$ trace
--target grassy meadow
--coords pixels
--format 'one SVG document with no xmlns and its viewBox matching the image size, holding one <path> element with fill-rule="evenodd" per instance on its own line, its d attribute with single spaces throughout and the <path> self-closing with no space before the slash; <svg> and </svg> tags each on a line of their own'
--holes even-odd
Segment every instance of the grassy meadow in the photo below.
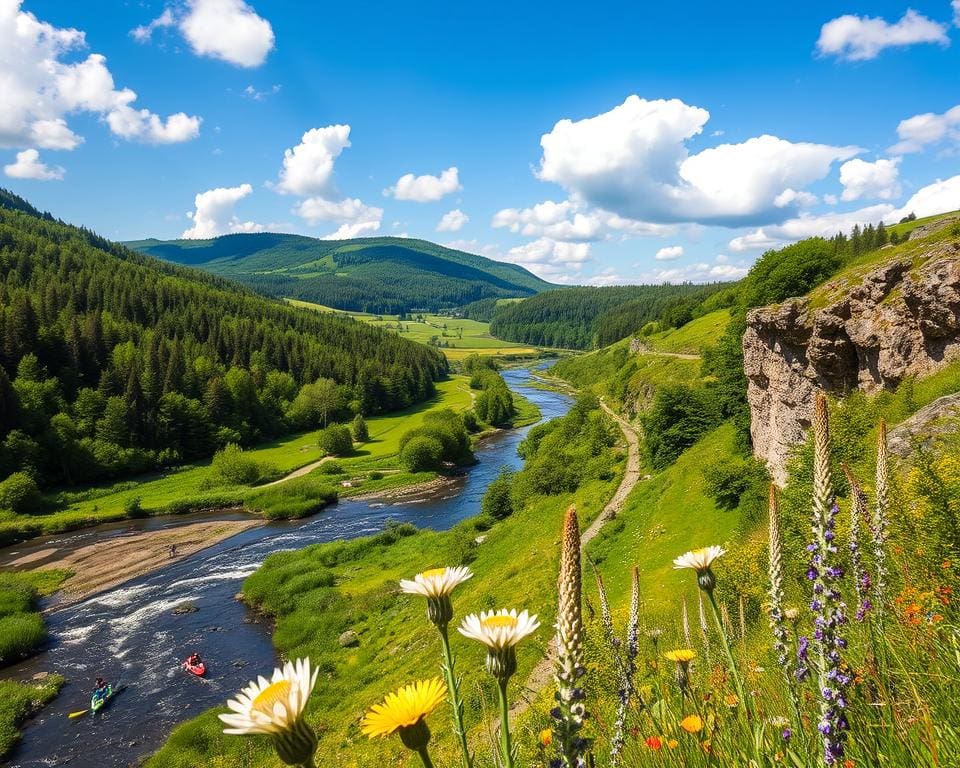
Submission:
<svg viewBox="0 0 960 768">
<path fill-rule="evenodd" d="M 134 516 L 186 511 L 214 506 L 242 505 L 249 497 L 265 493 L 245 486 L 209 486 L 212 474 L 211 461 L 207 460 L 113 485 L 61 492 L 48 500 L 55 511 L 40 515 L 9 515 L 0 520 L 0 539 L 15 539 L 43 533 L 53 533 Z M 299 486 L 304 493 L 315 495 L 347 478 L 361 479 L 376 471 L 391 473 L 366 485 L 357 482 L 356 490 L 377 490 L 432 477 L 426 472 L 415 476 L 398 471 L 399 440 L 405 432 L 421 425 L 428 412 L 450 408 L 456 411 L 468 410 L 473 402 L 467 377 L 453 376 L 437 384 L 437 395 L 431 400 L 407 410 L 368 418 L 369 441 L 357 447 L 352 456 L 336 460 L 345 473 L 331 478 L 315 471 L 309 477 L 318 487 L 311 489 L 298 480 L 278 486 L 270 495 L 278 496 L 285 485 Z M 243 452 L 262 465 L 267 475 L 277 478 L 321 459 L 322 453 L 318 445 L 319 429 L 262 444 Z"/>
<path fill-rule="evenodd" d="M 540 352 L 537 348 L 494 338 L 489 332 L 489 323 L 468 319 L 429 314 L 413 314 L 409 320 L 401 320 L 395 315 L 377 315 L 344 311 L 305 301 L 288 299 L 289 303 L 298 307 L 344 315 L 375 326 L 396 332 L 405 338 L 427 345 L 438 346 L 451 361 L 459 361 L 471 354 L 476 353 L 498 357 L 534 356 Z M 422 322 L 415 318 L 423 317 Z"/>
</svg>

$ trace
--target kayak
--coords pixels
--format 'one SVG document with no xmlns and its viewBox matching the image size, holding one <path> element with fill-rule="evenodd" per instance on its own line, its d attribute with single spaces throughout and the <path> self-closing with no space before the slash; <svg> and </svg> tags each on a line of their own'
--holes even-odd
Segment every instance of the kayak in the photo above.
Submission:
<svg viewBox="0 0 960 768">
<path fill-rule="evenodd" d="M 92 694 L 90 704 L 90 710 L 95 713 L 105 706 L 105 705 L 115 693 L 111 685 L 109 683 L 103 691 L 97 690 Z"/>
<path fill-rule="evenodd" d="M 193 665 L 187 662 L 184 662 L 183 667 L 189 672 L 201 678 L 205 673 L 206 670 L 205 665 L 203 662 Z"/>
</svg>

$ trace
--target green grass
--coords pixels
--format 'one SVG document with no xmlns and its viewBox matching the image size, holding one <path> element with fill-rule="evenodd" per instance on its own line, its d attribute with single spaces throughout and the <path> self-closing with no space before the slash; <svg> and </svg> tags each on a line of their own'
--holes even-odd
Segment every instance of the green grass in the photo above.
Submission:
<svg viewBox="0 0 960 768">
<path fill-rule="evenodd" d="M 324 731 L 316 764 L 346 766 L 394 765 L 404 755 L 396 739 L 369 741 L 360 735 L 358 725 L 364 709 L 401 684 L 439 672 L 439 641 L 435 630 L 426 620 L 423 600 L 400 593 L 396 582 L 428 567 L 469 560 L 475 577 L 458 588 L 454 600 L 457 615 L 498 607 L 524 607 L 540 615 L 542 629 L 519 649 L 518 681 L 524 678 L 547 649 L 555 614 L 554 595 L 560 526 L 566 505 L 576 502 L 584 526 L 599 513 L 619 478 L 605 482 L 589 481 L 573 494 L 535 498 L 527 507 L 489 529 L 470 520 L 448 532 L 412 532 L 406 527 L 365 539 L 309 547 L 301 551 L 276 554 L 244 584 L 244 596 L 277 616 L 274 644 L 286 658 L 308 655 L 322 670 L 307 718 Z M 222 766 L 279 765 L 266 742 L 223 736 L 213 711 L 176 728 L 165 747 L 147 762 L 148 768 L 184 768 L 201 764 Z M 467 722 L 473 729 L 486 721 L 485 710 L 493 701 L 493 689 L 483 667 L 483 649 L 453 632 L 452 641 L 463 683 Z M 439 765 L 454 765 L 454 745 L 444 711 L 433 716 L 434 748 Z M 358 633 L 361 642 L 357 648 L 341 648 L 336 639 L 348 628 Z M 472 544 L 477 536 L 486 537 L 480 545 Z"/>
<path fill-rule="evenodd" d="M 32 572 L 10 572 L 0 574 L 0 667 L 31 655 L 43 643 L 47 636 L 42 614 L 35 609 L 37 598 L 54 592 L 70 574 L 66 571 L 58 570 Z"/>
<path fill-rule="evenodd" d="M 142 508 L 149 514 L 240 503 L 257 490 L 241 487 L 207 489 L 211 474 L 211 462 L 207 460 L 164 472 L 145 476 L 136 481 L 126 481 L 111 488 L 95 487 L 70 495 L 73 501 L 48 514 L 9 516 L 0 521 L 0 540 L 13 540 L 43 533 L 53 533 L 126 518 L 128 503 L 139 497 Z M 420 425 L 430 410 L 449 408 L 459 411 L 469 408 L 472 402 L 467 378 L 453 376 L 437 384 L 437 395 L 429 401 L 405 410 L 367 419 L 370 440 L 357 448 L 353 456 L 340 460 L 347 473 L 396 468 L 400 437 L 403 433 Z M 245 452 L 256 460 L 283 474 L 321 459 L 321 452 L 317 444 L 319 429 L 262 444 Z M 184 499 L 197 501 L 184 508 Z"/>
<path fill-rule="evenodd" d="M 700 354 L 704 347 L 714 345 L 723 334 L 730 321 L 730 311 L 722 308 L 695 319 L 678 329 L 672 329 L 645 337 L 640 340 L 651 349 L 656 351 L 685 354 Z"/>
<path fill-rule="evenodd" d="M 324 312 L 334 312 L 398 333 L 404 338 L 424 344 L 430 344 L 432 339 L 442 345 L 441 350 L 450 360 L 460 360 L 475 352 L 497 356 L 529 356 L 539 354 L 535 347 L 501 340 L 489 335 L 489 323 L 474 320 L 430 314 L 423 314 L 424 321 L 408 320 L 399 320 L 397 315 L 376 315 L 367 313 L 347 312 L 301 300 L 287 299 L 293 306 Z"/>
<path fill-rule="evenodd" d="M 29 717 L 52 700 L 56 696 L 64 682 L 64 677 L 57 675 L 50 675 L 46 679 L 36 682 L 19 682 L 0 679 L 0 760 L 7 756 L 20 737 L 19 725 Z"/>
<path fill-rule="evenodd" d="M 739 522 L 736 512 L 719 509 L 706 493 L 703 467 L 717 459 L 736 455 L 733 425 L 724 424 L 701 439 L 668 468 L 639 483 L 628 498 L 618 521 L 604 529 L 587 549 L 591 557 L 597 563 L 613 602 L 625 607 L 630 587 L 630 570 L 634 564 L 639 566 L 643 584 L 644 610 L 647 619 L 656 622 L 675 615 L 679 594 L 687 593 L 688 600 L 696 600 L 696 588 L 688 572 L 673 570 L 673 558 L 693 548 L 727 542 L 736 533 Z"/>
</svg>

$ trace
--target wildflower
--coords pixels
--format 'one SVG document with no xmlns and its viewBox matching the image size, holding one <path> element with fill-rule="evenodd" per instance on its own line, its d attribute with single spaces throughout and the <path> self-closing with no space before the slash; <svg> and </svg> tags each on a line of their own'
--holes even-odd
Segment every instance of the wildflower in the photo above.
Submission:
<svg viewBox="0 0 960 768">
<path fill-rule="evenodd" d="M 656 736 L 650 736 L 645 739 L 646 745 L 651 749 L 655 751 L 661 750 L 663 745 L 661 739 Z"/>
<path fill-rule="evenodd" d="M 317 736 L 302 717 L 317 678 L 318 670 L 311 670 L 310 659 L 302 659 L 295 662 L 287 662 L 282 669 L 278 667 L 269 681 L 262 676 L 252 682 L 227 704 L 232 713 L 219 715 L 219 719 L 228 726 L 223 733 L 234 735 L 260 734 L 270 736 L 280 759 L 288 765 L 312 766 L 317 743 Z"/>
<path fill-rule="evenodd" d="M 699 733 L 703 728 L 704 723 L 702 719 L 699 715 L 693 714 L 684 718 L 679 724 L 682 729 L 688 733 L 693 734 Z"/>
<path fill-rule="evenodd" d="M 677 748 L 679 746 L 679 742 L 675 739 L 669 739 L 667 742 L 667 747 L 672 750 Z"/>
<path fill-rule="evenodd" d="M 887 433 L 885 421 L 881 421 L 879 426 L 877 450 L 875 484 L 875 504 L 871 530 L 873 538 L 875 567 L 874 604 L 877 610 L 882 632 L 883 607 L 887 582 L 886 551 L 887 525 L 887 514 L 889 503 L 889 470 L 887 450 Z"/>
<path fill-rule="evenodd" d="M 792 607 L 784 609 L 784 616 L 788 621 L 795 622 L 799 619 L 800 613 L 798 608 Z"/>
<path fill-rule="evenodd" d="M 866 516 L 867 500 L 865 495 L 849 468 L 844 465 L 843 469 L 851 489 L 852 500 L 850 516 L 849 549 L 851 567 L 858 607 L 856 614 L 857 621 L 863 621 L 872 608 L 872 602 L 869 596 L 871 588 L 871 581 L 869 573 L 864 569 L 859 544 L 859 538 L 860 520 Z"/>
<path fill-rule="evenodd" d="M 736 708 L 739 703 L 739 698 L 734 694 L 727 694 L 724 699 L 726 705 L 731 708 Z"/>
<path fill-rule="evenodd" d="M 715 578 L 711 568 L 712 562 L 727 552 L 722 547 L 713 545 L 688 552 L 674 559 L 673 563 L 675 569 L 681 569 L 688 568 L 693 569 L 697 572 L 698 584 L 700 588 L 712 595 L 715 584 Z"/>
<path fill-rule="evenodd" d="M 447 692 L 444 682 L 439 678 L 424 680 L 402 687 L 395 692 L 387 695 L 382 703 L 374 705 L 367 712 L 361 724 L 361 732 L 371 738 L 399 733 L 401 741 L 406 747 L 418 753 L 426 768 L 433 768 L 427 752 L 427 746 L 430 740 L 430 732 L 425 720 L 445 698 Z"/>
<path fill-rule="evenodd" d="M 548 747 L 553 743 L 553 738 L 552 729 L 547 728 L 540 731 L 539 736 L 539 741 L 542 747 Z"/>
<path fill-rule="evenodd" d="M 666 652 L 662 655 L 668 660 L 677 664 L 675 679 L 682 693 L 688 689 L 689 685 L 689 664 L 696 656 L 696 652 L 690 649 L 679 649 Z"/>
<path fill-rule="evenodd" d="M 815 615 L 814 621 L 815 627 L 814 637 L 818 652 L 817 670 L 820 701 L 820 720 L 817 726 L 822 738 L 825 763 L 830 766 L 840 763 L 844 756 L 845 733 L 848 727 L 845 692 L 851 680 L 842 663 L 840 651 L 847 646 L 841 634 L 841 627 L 846 623 L 845 608 L 838 585 L 844 571 L 835 563 L 837 551 L 834 528 L 838 508 L 834 501 L 830 463 L 830 449 L 829 420 L 826 398 L 819 392 L 815 400 L 813 427 L 814 443 L 814 487 L 812 520 L 813 542 L 807 546 L 811 556 L 810 572 L 813 583 L 813 599 L 810 606 Z"/>
<path fill-rule="evenodd" d="M 443 661 L 442 667 L 450 697 L 454 730 L 459 742 L 464 768 L 472 768 L 472 757 L 469 750 L 463 718 L 464 705 L 460 695 L 454 660 L 450 648 L 448 630 L 448 625 L 454 614 L 450 595 L 457 586 L 474 576 L 468 567 L 458 566 L 433 569 L 417 574 L 413 580 L 400 580 L 402 592 L 424 596 L 427 600 L 427 617 L 438 628 L 441 638 Z"/>
<path fill-rule="evenodd" d="M 630 616 L 627 629 L 624 657 L 618 683 L 618 697 L 616 718 L 614 724 L 614 731 L 611 743 L 610 763 L 612 768 L 616 766 L 625 743 L 624 732 L 630 704 L 634 691 L 634 678 L 636 671 L 636 660 L 639 653 L 639 570 L 635 565 L 632 571 L 632 584 L 630 608 Z"/>
<path fill-rule="evenodd" d="M 465 637 L 476 640 L 487 646 L 488 652 L 486 665 L 488 672 L 499 680 L 508 680 L 516 671 L 515 646 L 538 629 L 540 625 L 536 615 L 530 615 L 526 610 L 519 613 L 515 610 L 501 609 L 500 610 L 468 615 L 463 620 L 458 630 Z"/>
<path fill-rule="evenodd" d="M 567 509 L 564 521 L 560 567 L 558 581 L 558 610 L 556 628 L 557 659 L 555 663 L 556 699 L 560 716 L 555 719 L 555 732 L 558 738 L 562 766 L 566 768 L 579 768 L 586 765 L 584 756 L 588 742 L 578 735 L 586 717 L 585 694 L 579 680 L 585 674 L 584 659 L 584 635 L 582 611 L 580 547 L 581 543 L 576 508 L 572 506 Z"/>
</svg>

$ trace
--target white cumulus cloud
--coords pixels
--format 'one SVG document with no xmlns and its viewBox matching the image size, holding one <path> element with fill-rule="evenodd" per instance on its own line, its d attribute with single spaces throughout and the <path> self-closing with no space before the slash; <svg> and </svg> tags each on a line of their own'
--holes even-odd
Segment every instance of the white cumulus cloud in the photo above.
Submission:
<svg viewBox="0 0 960 768">
<path fill-rule="evenodd" d="M 303 201 L 296 207 L 295 212 L 312 226 L 321 222 L 331 222 L 341 225 L 333 232 L 326 235 L 321 239 L 347 239 L 369 235 L 379 231 L 384 209 L 365 205 L 361 200 L 348 198 L 336 202 L 319 197 L 312 197 Z"/>
<path fill-rule="evenodd" d="M 752 250 L 768 250 L 776 245 L 778 241 L 768 236 L 763 229 L 758 229 L 750 233 L 733 238 L 729 243 L 729 249 L 737 253 Z"/>
<path fill-rule="evenodd" d="M 285 150 L 283 164 L 279 174 L 279 181 L 273 186 L 278 192 L 299 195 L 311 195 L 329 197 L 332 193 L 332 180 L 335 161 L 345 148 L 352 146 L 349 139 L 351 129 L 349 125 L 333 125 L 310 129 L 303 134 L 300 144 L 292 148 Z"/>
<path fill-rule="evenodd" d="M 720 255 L 715 258 L 714 263 L 702 262 L 670 268 L 663 268 L 645 272 L 640 274 L 638 282 L 645 283 L 700 283 L 730 281 L 737 280 L 745 276 L 750 269 L 746 266 L 726 263 L 726 256 Z"/>
<path fill-rule="evenodd" d="M 908 46 L 921 43 L 938 43 L 945 46 L 949 44 L 946 25 L 932 20 L 909 8 L 900 20 L 892 24 L 881 18 L 851 15 L 843 15 L 824 24 L 816 44 L 817 50 L 821 55 L 830 55 L 851 61 L 860 61 L 874 59 L 886 48 Z"/>
<path fill-rule="evenodd" d="M 67 117 L 82 112 L 92 113 L 105 120 L 113 133 L 121 138 L 152 143 L 169 143 L 188 140 L 198 136 L 201 119 L 181 112 L 162 118 L 147 110 L 134 106 L 138 94 L 128 88 L 117 88 L 104 56 L 95 52 L 77 60 L 65 61 L 87 46 L 83 31 L 71 28 L 59 28 L 40 20 L 32 13 L 20 11 L 20 0 L 0 0 L 0 91 L 3 95 L 3 104 L 0 110 L 0 147 L 19 147 L 70 150 L 84 140 L 70 129 Z"/>
<path fill-rule="evenodd" d="M 249 68 L 261 65 L 274 46 L 275 38 L 271 24 L 243 0 L 187 0 L 185 7 L 176 9 L 168 7 L 159 17 L 132 30 L 131 35 L 138 41 L 144 43 L 150 40 L 155 30 L 174 27 L 178 29 L 195 54 L 222 60 L 241 67 Z"/>
<path fill-rule="evenodd" d="M 195 198 L 195 210 L 187 214 L 194 225 L 183 232 L 182 237 L 186 239 L 204 239 L 231 233 L 264 231 L 265 227 L 251 221 L 242 222 L 233 211 L 238 202 L 252 193 L 252 187 L 248 182 L 235 187 L 217 188 L 197 194 Z"/>
<path fill-rule="evenodd" d="M 458 232 L 465 224 L 469 222 L 469 216 L 459 209 L 454 209 L 444 214 L 436 228 L 436 232 Z"/>
<path fill-rule="evenodd" d="M 571 198 L 632 220 L 657 223 L 692 222 L 727 225 L 757 224 L 782 220 L 797 212 L 801 199 L 779 206 L 774 202 L 787 190 L 797 191 L 826 176 L 834 162 L 850 159 L 860 151 L 857 147 L 790 142 L 767 134 L 736 144 L 724 144 L 690 155 L 685 142 L 701 133 L 710 116 L 706 110 L 675 99 L 649 101 L 633 95 L 608 112 L 578 121 L 563 119 L 541 138 L 543 153 L 538 175 L 542 180 L 555 182 L 567 190 Z"/>
<path fill-rule="evenodd" d="M 920 189 L 899 209 L 891 213 L 887 220 L 890 224 L 905 216 L 913 212 L 918 218 L 952 211 L 960 210 L 960 174 L 944 180 L 939 180 Z"/>
<path fill-rule="evenodd" d="M 683 246 L 678 245 L 660 248 L 655 255 L 655 259 L 659 261 L 668 261 L 677 259 L 683 256 L 684 252 Z"/>
<path fill-rule="evenodd" d="M 900 197 L 899 168 L 900 158 L 886 159 L 879 159 L 872 163 L 857 158 L 846 162 L 840 167 L 840 181 L 844 188 L 841 199 L 845 201 L 851 201 L 863 198 L 889 200 Z"/>
<path fill-rule="evenodd" d="M 411 173 L 405 174 L 397 181 L 395 185 L 384 190 L 385 196 L 391 196 L 398 200 L 402 200 L 418 202 L 432 202 L 440 200 L 445 196 L 462 189 L 459 178 L 459 172 L 457 167 L 453 166 L 441 172 L 440 176 L 428 175 L 415 176 Z"/>
<path fill-rule="evenodd" d="M 599 209 L 589 209 L 585 205 L 569 200 L 558 202 L 548 200 L 528 208 L 507 208 L 496 212 L 490 224 L 495 228 L 504 228 L 527 237 L 541 237 L 570 242 L 591 242 L 601 240 L 617 234 L 624 236 L 642 235 L 659 236 L 669 234 L 673 231 L 672 227 L 633 220 Z"/>
<path fill-rule="evenodd" d="M 919 152 L 931 145 L 935 145 L 945 141 L 960 142 L 960 104 L 942 113 L 922 113 L 903 120 L 898 124 L 897 133 L 900 141 L 888 150 L 892 154 L 903 154 Z"/>
<path fill-rule="evenodd" d="M 17 153 L 15 162 L 4 166 L 4 171 L 8 177 L 20 179 L 28 179 L 44 181 L 59 180 L 63 179 L 65 172 L 64 168 L 57 166 L 48 166 L 40 160 L 39 153 L 36 149 L 28 149 Z"/>
<path fill-rule="evenodd" d="M 520 264 L 542 278 L 559 282 L 570 282 L 570 273 L 580 271 L 585 263 L 590 260 L 590 243 L 580 243 L 558 242 L 544 237 L 510 249 L 502 259 L 512 263 Z"/>
</svg>

